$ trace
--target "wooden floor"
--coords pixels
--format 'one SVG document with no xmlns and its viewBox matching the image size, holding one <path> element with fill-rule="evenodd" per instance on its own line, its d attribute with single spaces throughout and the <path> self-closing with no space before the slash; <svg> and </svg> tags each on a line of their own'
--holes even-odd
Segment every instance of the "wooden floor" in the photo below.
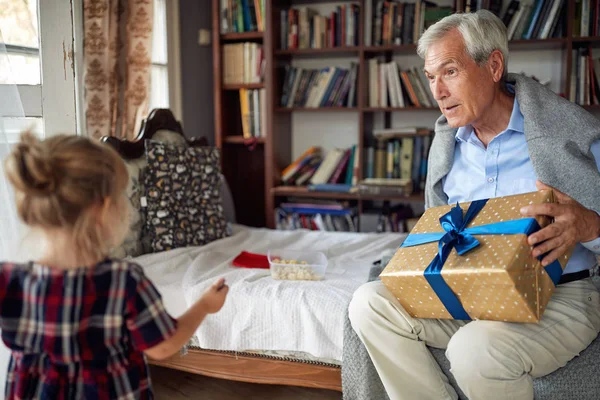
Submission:
<svg viewBox="0 0 600 400">
<path fill-rule="evenodd" d="M 160 367 L 151 366 L 151 376 L 156 400 L 182 400 L 186 399 L 205 400 L 232 400 L 242 399 L 261 400 L 265 399 L 282 400 L 303 400 L 307 399 L 322 400 L 338 400 L 342 399 L 341 393 L 334 391 L 313 389 L 285 386 L 253 384 L 216 379 Z"/>
</svg>

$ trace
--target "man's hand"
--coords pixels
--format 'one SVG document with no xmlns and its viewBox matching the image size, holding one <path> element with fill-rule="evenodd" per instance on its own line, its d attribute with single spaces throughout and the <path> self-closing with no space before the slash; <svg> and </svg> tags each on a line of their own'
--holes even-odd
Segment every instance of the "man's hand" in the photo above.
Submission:
<svg viewBox="0 0 600 400">
<path fill-rule="evenodd" d="M 570 247 L 577 243 L 590 241 L 600 237 L 600 216 L 595 212 L 586 208 L 567 195 L 536 180 L 536 186 L 538 190 L 549 189 L 553 190 L 557 203 L 536 204 L 523 207 L 520 211 L 525 217 L 534 217 L 542 215 L 554 218 L 554 222 L 542 229 L 528 236 L 528 243 L 535 246 L 532 253 L 535 258 L 548 252 L 541 262 L 544 267 L 551 263 L 567 252 Z"/>
</svg>

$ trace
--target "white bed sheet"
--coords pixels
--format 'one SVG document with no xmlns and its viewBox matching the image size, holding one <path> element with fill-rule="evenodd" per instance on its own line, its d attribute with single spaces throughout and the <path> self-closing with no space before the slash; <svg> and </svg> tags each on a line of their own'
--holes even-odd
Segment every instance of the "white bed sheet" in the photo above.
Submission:
<svg viewBox="0 0 600 400">
<path fill-rule="evenodd" d="M 133 260 L 142 265 L 161 293 L 167 310 L 174 316 L 179 316 L 219 277 L 224 277 L 230 288 L 229 296 L 222 310 L 217 314 L 208 316 L 196 333 L 200 346 L 207 349 L 240 351 L 253 350 L 271 350 L 308 353 L 318 358 L 342 360 L 343 322 L 352 293 L 367 280 L 373 261 L 378 260 L 384 252 L 394 251 L 404 239 L 405 234 L 366 234 L 310 231 L 305 230 L 283 231 L 250 228 L 234 224 L 233 235 L 201 247 L 177 249 L 172 251 L 141 256 Z M 238 268 L 231 265 L 232 260 L 242 251 L 265 254 L 270 249 L 296 249 L 324 252 L 329 261 L 325 281 L 278 281 L 271 278 L 268 270 Z"/>
</svg>

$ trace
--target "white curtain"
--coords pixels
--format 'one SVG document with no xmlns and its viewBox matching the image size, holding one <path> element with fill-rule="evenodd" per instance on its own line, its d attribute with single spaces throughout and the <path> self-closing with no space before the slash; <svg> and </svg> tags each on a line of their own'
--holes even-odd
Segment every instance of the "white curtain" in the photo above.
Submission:
<svg viewBox="0 0 600 400">
<path fill-rule="evenodd" d="M 16 86 L 4 84 L 0 86 L 0 261 L 12 260 L 21 262 L 26 256 L 22 246 L 23 242 L 24 229 L 17 218 L 13 193 L 5 174 L 4 167 L 4 160 L 11 150 L 5 127 L 6 117 L 24 117 L 22 103 Z M 0 399 L 4 399 L 4 389 L 7 369 L 10 356 L 9 350 L 4 345 L 0 343 Z M 0 74 L 10 74 L 10 65 L 0 32 Z"/>
<path fill-rule="evenodd" d="M 13 84 L 4 84 L 0 86 L 0 260 L 10 260 L 21 261 L 25 254 L 23 254 L 23 240 L 24 228 L 17 218 L 13 192 L 6 177 L 4 169 L 4 161 L 11 149 L 11 144 L 9 141 L 5 127 L 8 118 L 21 118 L 25 117 L 21 100 L 17 87 Z M 4 44 L 0 32 L 0 74 L 10 76 L 11 68 Z"/>
</svg>

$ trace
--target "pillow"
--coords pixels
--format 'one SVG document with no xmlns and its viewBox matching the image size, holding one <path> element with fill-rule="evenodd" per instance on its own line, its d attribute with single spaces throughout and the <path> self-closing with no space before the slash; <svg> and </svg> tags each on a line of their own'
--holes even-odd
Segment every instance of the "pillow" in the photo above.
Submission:
<svg viewBox="0 0 600 400">
<path fill-rule="evenodd" d="M 221 191 L 220 154 L 218 149 L 210 147 L 180 147 L 148 140 L 146 146 L 147 167 L 144 173 L 145 199 L 145 222 L 143 236 L 149 239 L 151 252 L 159 252 L 187 246 L 200 246 L 227 236 L 227 224 L 225 219 Z"/>
<path fill-rule="evenodd" d="M 129 200 L 128 204 L 129 210 L 129 219 L 128 223 L 129 229 L 123 243 L 118 247 L 112 250 L 110 256 L 114 258 L 136 257 L 144 254 L 148 252 L 149 245 L 147 244 L 148 240 L 143 237 L 143 228 L 145 221 L 145 214 L 142 212 L 140 199 L 143 197 L 145 192 L 143 175 L 146 165 L 146 156 L 136 159 L 124 161 L 129 175 L 129 181 L 126 190 L 126 195 Z M 186 146 L 186 140 L 181 134 L 167 130 L 158 130 L 154 136 L 154 140 L 175 145 Z"/>
</svg>

